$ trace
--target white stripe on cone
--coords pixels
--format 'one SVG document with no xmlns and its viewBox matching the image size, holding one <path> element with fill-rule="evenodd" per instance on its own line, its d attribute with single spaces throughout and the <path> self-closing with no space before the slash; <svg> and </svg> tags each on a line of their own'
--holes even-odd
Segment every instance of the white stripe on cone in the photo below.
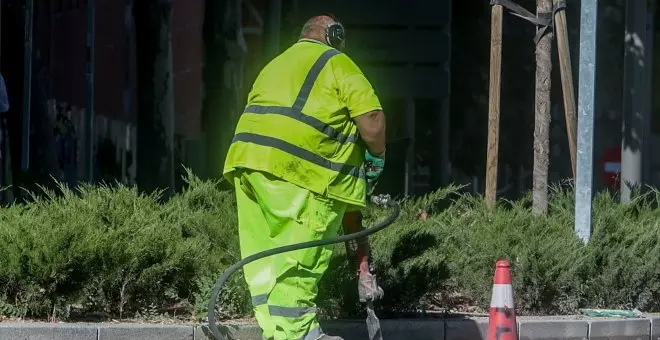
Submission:
<svg viewBox="0 0 660 340">
<path fill-rule="evenodd" d="M 492 291 L 491 303 L 490 307 L 500 307 L 500 308 L 504 307 L 513 308 L 514 303 L 513 300 L 513 290 L 511 284 L 494 284 Z"/>
</svg>

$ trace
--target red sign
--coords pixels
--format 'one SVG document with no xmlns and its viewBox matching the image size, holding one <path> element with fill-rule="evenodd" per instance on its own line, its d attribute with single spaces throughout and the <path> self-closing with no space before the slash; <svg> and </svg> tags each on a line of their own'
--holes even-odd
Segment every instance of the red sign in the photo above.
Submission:
<svg viewBox="0 0 660 340">
<path fill-rule="evenodd" d="M 617 146 L 609 149 L 604 153 L 601 159 L 600 166 L 605 184 L 607 186 L 614 189 L 620 189 L 621 156 L 621 147 Z"/>
</svg>

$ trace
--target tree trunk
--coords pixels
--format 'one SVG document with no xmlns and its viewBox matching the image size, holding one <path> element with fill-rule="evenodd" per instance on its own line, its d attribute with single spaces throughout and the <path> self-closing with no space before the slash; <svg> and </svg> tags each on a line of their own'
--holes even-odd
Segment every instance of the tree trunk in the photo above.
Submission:
<svg viewBox="0 0 660 340">
<path fill-rule="evenodd" d="M 551 29 L 547 29 L 545 33 L 536 46 L 536 83 L 535 106 L 534 154 L 533 183 L 533 205 L 532 210 L 534 214 L 543 215 L 547 213 L 548 209 L 548 180 L 549 158 L 549 132 L 551 117 L 550 113 L 551 105 L 551 72 L 552 66 L 551 57 L 553 33 Z M 552 0 L 537 0 L 537 16 L 540 16 L 544 13 L 552 13 L 553 5 Z"/>
<path fill-rule="evenodd" d="M 173 83 L 171 29 L 172 23 L 172 0 L 141 0 L 134 3 L 134 11 L 136 39 L 137 81 L 138 110 L 137 183 L 145 191 L 165 190 L 166 197 L 172 194 L 175 190 L 174 175 L 174 149 L 173 145 L 174 125 L 174 92 Z"/>
</svg>

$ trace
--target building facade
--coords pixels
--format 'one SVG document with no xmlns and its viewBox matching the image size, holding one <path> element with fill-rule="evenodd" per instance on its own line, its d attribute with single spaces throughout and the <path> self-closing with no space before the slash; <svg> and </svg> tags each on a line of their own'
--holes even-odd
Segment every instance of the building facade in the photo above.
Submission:
<svg viewBox="0 0 660 340">
<path fill-rule="evenodd" d="M 401 0 L 391 1 L 387 7 L 376 1 L 266 0 L 237 0 L 226 15 L 241 17 L 231 44 L 243 56 L 226 68 L 238 68 L 240 79 L 224 79 L 231 86 L 237 86 L 245 94 L 263 64 L 294 42 L 302 24 L 309 16 L 325 12 L 332 12 L 345 24 L 347 31 L 347 53 L 355 60 L 372 82 L 382 101 L 388 117 L 390 148 L 384 191 L 403 194 L 421 194 L 450 182 L 472 185 L 473 192 L 484 192 L 490 28 L 490 7 L 487 2 L 421 1 L 412 6 Z M 653 94 L 660 83 L 660 48 L 656 1 L 599 0 L 599 14 L 594 181 L 598 189 L 608 187 L 612 173 L 653 185 L 660 185 L 660 157 L 653 151 L 660 143 L 660 102 Z M 116 145 L 116 161 L 120 163 L 120 176 L 130 182 L 135 173 L 134 160 L 136 110 L 135 99 L 135 50 L 131 6 L 133 0 L 96 0 L 95 39 L 94 107 L 99 131 Z M 514 197 L 530 188 L 533 154 L 534 90 L 534 25 L 505 13 L 503 52 L 499 185 L 501 195 Z M 45 97 L 58 108 L 85 107 L 86 9 L 84 0 L 35 0 L 34 25 L 34 77 Z M 204 127 L 202 121 L 202 101 L 204 97 L 204 34 L 205 0 L 173 0 L 172 44 L 174 56 L 175 126 L 181 162 L 190 165 L 200 163 L 199 150 L 204 148 Z M 555 183 L 571 176 L 556 48 L 553 57 L 550 180 Z M 566 10 L 575 88 L 578 89 L 579 1 L 570 1 Z M 22 1 L 3 0 L 3 17 L 19 15 Z M 21 64 L 21 60 L 9 58 L 6 48 L 2 55 L 3 72 Z M 9 24 L 3 19 L 3 47 L 9 36 L 15 40 L 11 46 L 20 46 L 22 36 L 8 35 Z M 8 88 L 19 81 L 23 71 L 16 67 L 18 76 L 8 77 Z M 519 4 L 533 11 L 535 0 L 518 0 Z"/>
</svg>

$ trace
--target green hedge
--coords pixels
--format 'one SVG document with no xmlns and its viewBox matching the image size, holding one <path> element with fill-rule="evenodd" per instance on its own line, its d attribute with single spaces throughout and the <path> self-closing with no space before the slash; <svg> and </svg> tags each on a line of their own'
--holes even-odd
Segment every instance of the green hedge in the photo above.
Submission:
<svg viewBox="0 0 660 340">
<path fill-rule="evenodd" d="M 498 258 L 508 258 L 512 265 L 516 303 L 520 314 L 572 314 L 582 307 L 635 308 L 646 311 L 658 310 L 660 302 L 660 210 L 656 209 L 660 194 L 654 192 L 641 196 L 631 205 L 620 205 L 609 193 L 601 193 L 594 201 L 594 233 L 591 244 L 585 246 L 573 235 L 573 202 L 571 190 L 552 190 L 550 212 L 545 218 L 531 215 L 529 198 L 516 202 L 501 201 L 494 211 L 486 209 L 481 199 L 461 194 L 453 187 L 404 203 L 401 218 L 391 227 L 373 237 L 372 245 L 381 283 L 387 293 L 379 306 L 381 314 L 416 311 L 437 307 L 447 309 L 486 308 L 489 304 L 494 263 Z M 92 315 L 127 318 L 171 315 L 204 318 L 210 290 L 220 273 L 239 258 L 233 192 L 219 190 L 219 183 L 189 176 L 186 190 L 162 204 L 158 196 L 140 194 L 136 189 L 122 186 L 84 186 L 75 194 L 63 187 L 56 193 L 46 190 L 31 202 L 0 209 L 0 314 L 16 317 L 75 319 Z M 337 247 L 330 272 L 325 277 L 320 288 L 319 304 L 326 317 L 352 316 L 362 312 L 358 302 L 355 278 L 346 258 L 344 244 Z M 218 309 L 224 319 L 250 316 L 249 296 L 239 271 L 222 294 Z M 383 218 L 387 212 L 375 208 L 366 212 L 368 223 Z M 420 218 L 422 212 L 428 213 L 429 219 Z"/>
</svg>

